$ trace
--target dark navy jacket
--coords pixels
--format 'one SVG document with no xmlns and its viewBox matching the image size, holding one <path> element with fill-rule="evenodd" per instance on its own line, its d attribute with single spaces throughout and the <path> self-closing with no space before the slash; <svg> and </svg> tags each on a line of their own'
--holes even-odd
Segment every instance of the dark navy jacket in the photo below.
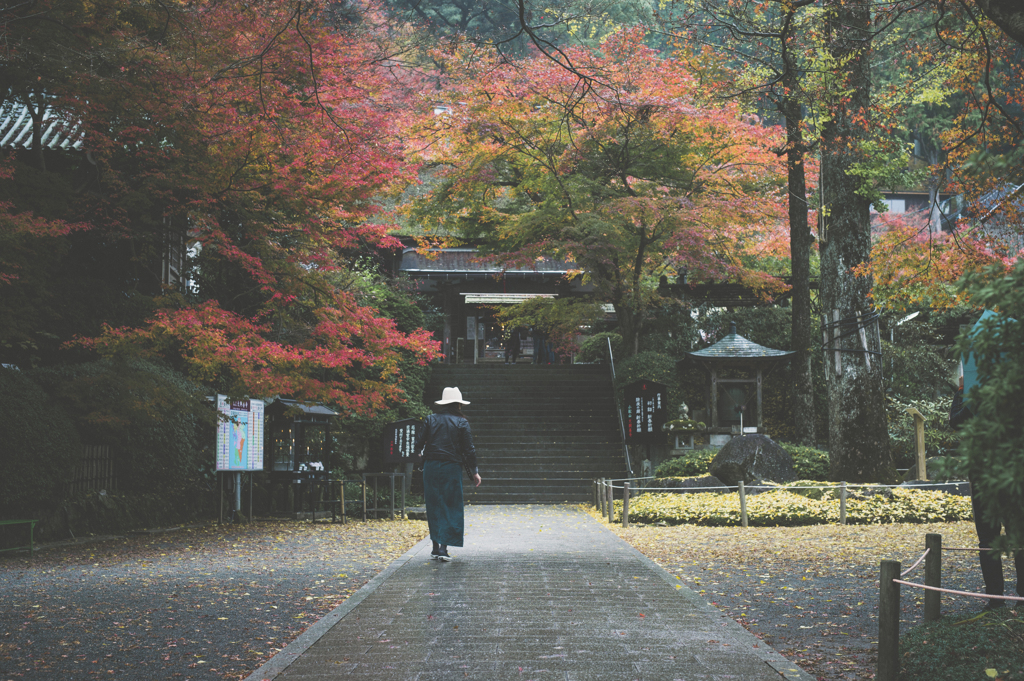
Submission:
<svg viewBox="0 0 1024 681">
<path fill-rule="evenodd" d="M 949 416 L 949 426 L 955 430 L 959 430 L 962 425 L 973 416 L 973 413 L 963 400 L 963 389 L 961 388 L 954 393 Z"/>
<path fill-rule="evenodd" d="M 418 430 L 414 451 L 419 455 L 422 451 L 422 460 L 449 461 L 461 464 L 471 476 L 478 473 L 475 448 L 473 444 L 471 430 L 467 419 L 450 413 L 431 414 L 424 420 L 423 427 Z"/>
</svg>

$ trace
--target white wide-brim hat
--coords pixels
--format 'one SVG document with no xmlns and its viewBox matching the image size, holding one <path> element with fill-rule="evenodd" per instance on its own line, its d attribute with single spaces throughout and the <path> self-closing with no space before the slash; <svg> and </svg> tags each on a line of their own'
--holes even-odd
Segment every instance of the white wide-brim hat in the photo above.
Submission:
<svg viewBox="0 0 1024 681">
<path fill-rule="evenodd" d="M 463 400 L 461 392 L 458 387 L 445 387 L 442 395 L 442 399 L 435 402 L 435 404 L 444 405 L 456 402 L 466 405 L 471 403 Z"/>
</svg>

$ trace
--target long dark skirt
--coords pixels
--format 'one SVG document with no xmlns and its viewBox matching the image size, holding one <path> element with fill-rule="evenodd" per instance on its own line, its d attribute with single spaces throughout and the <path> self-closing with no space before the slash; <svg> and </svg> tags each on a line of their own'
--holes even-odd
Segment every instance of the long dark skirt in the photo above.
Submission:
<svg viewBox="0 0 1024 681">
<path fill-rule="evenodd" d="M 431 539 L 441 545 L 462 547 L 464 536 L 464 508 L 462 474 L 462 465 L 452 462 L 427 460 L 423 468 L 424 493 L 428 525 Z"/>
</svg>

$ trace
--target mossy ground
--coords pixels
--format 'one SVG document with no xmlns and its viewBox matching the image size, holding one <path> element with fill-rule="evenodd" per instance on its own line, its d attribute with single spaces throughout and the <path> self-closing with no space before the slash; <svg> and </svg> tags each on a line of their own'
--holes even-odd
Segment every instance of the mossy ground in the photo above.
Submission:
<svg viewBox="0 0 1024 681">
<path fill-rule="evenodd" d="M 963 681 L 969 679 L 999 679 L 1003 681 L 1024 681 L 1024 607 L 1005 607 L 969 617 L 947 617 L 915 627 L 901 638 L 901 681 Z"/>
</svg>

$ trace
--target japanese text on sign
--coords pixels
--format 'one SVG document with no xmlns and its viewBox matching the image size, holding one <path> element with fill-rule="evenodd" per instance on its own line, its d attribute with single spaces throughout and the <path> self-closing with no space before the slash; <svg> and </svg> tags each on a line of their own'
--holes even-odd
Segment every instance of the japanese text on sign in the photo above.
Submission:
<svg viewBox="0 0 1024 681">
<path fill-rule="evenodd" d="M 625 387 L 627 419 L 627 440 L 634 442 L 655 442 L 664 437 L 661 428 L 666 420 L 666 412 L 667 386 L 658 383 L 647 381 L 638 381 Z"/>
<path fill-rule="evenodd" d="M 385 463 L 396 464 L 411 461 L 415 458 L 415 441 L 421 422 L 413 418 L 387 424 L 383 436 L 383 456 Z"/>
</svg>

